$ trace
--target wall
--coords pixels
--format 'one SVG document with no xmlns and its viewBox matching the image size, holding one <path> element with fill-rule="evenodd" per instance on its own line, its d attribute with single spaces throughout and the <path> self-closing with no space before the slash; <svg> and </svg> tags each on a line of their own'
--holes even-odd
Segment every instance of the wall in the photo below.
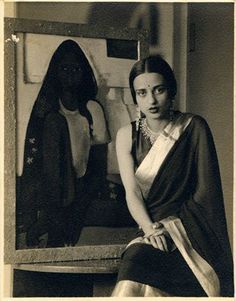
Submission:
<svg viewBox="0 0 236 301">
<path fill-rule="evenodd" d="M 9 3 L 5 3 L 4 6 L 4 16 L 7 17 L 16 17 L 16 3 L 14 2 L 7 2 Z"/>
<path fill-rule="evenodd" d="M 82 2 L 78 3 L 74 2 L 65 3 L 53 2 L 27 2 L 29 3 L 23 2 L 19 2 L 16 9 L 17 17 L 22 18 L 34 19 L 38 19 L 52 21 L 56 21 L 76 23 L 87 23 L 87 19 L 90 7 L 92 3 L 86 2 Z"/>
<path fill-rule="evenodd" d="M 173 43 L 173 67 L 177 81 L 178 85 L 177 94 L 175 98 L 175 107 L 182 111 L 186 111 L 186 105 L 187 83 L 187 46 L 188 42 L 187 38 L 188 26 L 188 3 L 179 3 L 174 5 L 174 22 Z"/>
<path fill-rule="evenodd" d="M 23 18 L 38 19 L 52 21 L 83 23 L 96 24 L 106 26 L 120 27 L 145 28 L 151 31 L 157 33 L 155 39 L 151 44 L 150 49 L 151 53 L 161 53 L 172 65 L 173 59 L 173 13 L 174 7 L 173 3 L 154 3 L 152 7 L 148 4 L 142 2 L 116 3 L 103 2 L 99 3 L 83 2 L 77 3 L 69 2 L 71 3 L 48 2 L 44 3 L 40 2 L 35 3 L 31 2 L 26 3 L 22 2 L 18 2 L 16 9 L 17 17 Z M 150 19 L 154 18 L 153 17 L 151 12 L 155 9 L 156 13 L 154 22 L 151 24 Z"/>
<path fill-rule="evenodd" d="M 190 37 L 195 43 L 195 50 L 188 53 L 188 85 L 187 110 L 201 115 L 206 118 L 212 130 L 217 149 L 222 179 L 229 232 L 232 245 L 233 233 L 232 234 L 233 213 L 233 118 L 233 46 L 234 36 L 233 32 L 234 20 L 234 12 L 232 3 L 218 3 L 192 4 L 189 5 L 189 23 L 195 23 L 195 42 L 194 37 Z"/>
</svg>

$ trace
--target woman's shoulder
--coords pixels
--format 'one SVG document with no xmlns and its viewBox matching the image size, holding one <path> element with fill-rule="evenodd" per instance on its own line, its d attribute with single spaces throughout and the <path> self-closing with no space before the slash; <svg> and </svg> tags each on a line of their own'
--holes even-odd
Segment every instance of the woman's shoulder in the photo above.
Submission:
<svg viewBox="0 0 236 301">
<path fill-rule="evenodd" d="M 188 113 L 181 113 L 186 117 L 190 116 L 191 120 L 188 127 L 191 132 L 193 137 L 199 137 L 203 135 L 207 135 L 211 134 L 211 130 L 206 120 L 203 116 L 196 114 L 190 113 L 186 112 Z"/>
<path fill-rule="evenodd" d="M 193 115 L 193 124 L 196 129 L 202 131 L 200 130 L 205 130 L 207 129 L 208 131 L 209 127 L 207 120 L 203 117 L 202 116 L 195 114 L 197 115 Z"/>
<path fill-rule="evenodd" d="M 95 100 L 89 100 L 87 103 L 87 108 L 90 113 L 92 116 L 93 122 L 97 122 L 96 121 L 100 122 L 104 119 L 104 115 L 103 108 L 101 104 Z"/>
<path fill-rule="evenodd" d="M 87 104 L 87 109 L 90 110 L 102 109 L 102 105 L 98 102 L 99 101 L 93 100 L 92 99 L 88 101 Z"/>
<path fill-rule="evenodd" d="M 132 128 L 131 123 L 120 128 L 117 132 L 116 141 L 116 145 L 118 149 L 122 149 L 122 150 L 130 152 L 132 144 Z"/>
<path fill-rule="evenodd" d="M 192 113 L 188 112 L 184 112 L 184 113 L 182 112 L 181 114 L 183 118 L 190 118 L 191 120 L 192 125 L 195 127 L 203 128 L 208 127 L 208 124 L 205 118 L 197 114 Z"/>
<path fill-rule="evenodd" d="M 117 131 L 117 135 L 122 136 L 126 136 L 124 137 L 130 136 L 132 128 L 132 124 L 130 124 L 132 123 L 128 124 L 122 127 Z"/>
<path fill-rule="evenodd" d="M 89 100 L 87 103 L 87 108 L 91 115 L 93 126 L 92 124 L 93 130 L 93 134 L 92 132 L 93 138 L 93 144 L 101 144 L 108 143 L 111 141 L 109 133 L 107 129 L 107 124 L 105 115 L 101 104 L 95 100 Z"/>
</svg>

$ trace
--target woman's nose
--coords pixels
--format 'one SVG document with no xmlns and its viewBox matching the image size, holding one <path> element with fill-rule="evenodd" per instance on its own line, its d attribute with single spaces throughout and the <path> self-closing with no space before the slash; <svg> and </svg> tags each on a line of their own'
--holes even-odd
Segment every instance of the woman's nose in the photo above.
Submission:
<svg viewBox="0 0 236 301">
<path fill-rule="evenodd" d="M 148 95 L 148 101 L 150 104 L 154 104 L 158 101 L 157 100 L 155 96 L 151 91 Z"/>
</svg>

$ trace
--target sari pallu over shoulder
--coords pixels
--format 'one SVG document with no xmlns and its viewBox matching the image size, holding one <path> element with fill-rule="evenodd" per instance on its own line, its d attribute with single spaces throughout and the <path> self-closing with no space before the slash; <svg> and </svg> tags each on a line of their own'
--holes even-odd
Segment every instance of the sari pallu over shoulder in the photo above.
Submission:
<svg viewBox="0 0 236 301">
<path fill-rule="evenodd" d="M 221 183 L 217 157 L 211 132 L 205 120 L 198 116 L 191 116 L 187 114 L 183 114 L 182 120 L 185 125 L 184 129 L 169 149 L 161 163 L 154 177 L 147 187 L 148 180 L 144 180 L 141 186 L 145 183 L 144 190 L 145 201 L 153 221 L 162 221 L 166 228 L 168 228 L 168 218 L 173 217 L 180 221 L 187 236 L 194 250 L 213 268 L 219 279 L 221 296 L 233 296 L 233 277 L 232 258 L 227 231 Z M 190 121 L 186 125 L 186 119 Z"/>
<path fill-rule="evenodd" d="M 170 121 L 157 138 L 155 142 L 152 146 L 148 153 L 139 166 L 136 171 L 135 176 L 138 182 L 141 189 L 142 189 L 143 197 L 146 198 L 148 194 L 151 185 L 162 164 L 169 152 L 191 121 L 192 117 L 192 114 L 180 114 L 172 121 Z"/>
</svg>

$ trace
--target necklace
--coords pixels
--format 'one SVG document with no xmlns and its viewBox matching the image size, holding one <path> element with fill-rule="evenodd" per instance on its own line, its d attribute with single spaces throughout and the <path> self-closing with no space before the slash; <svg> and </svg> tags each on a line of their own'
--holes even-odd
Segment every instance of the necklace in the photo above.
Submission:
<svg viewBox="0 0 236 301">
<path fill-rule="evenodd" d="M 150 129 L 147 124 L 146 118 L 142 118 L 140 121 L 140 128 L 142 133 L 147 140 L 149 140 L 152 145 L 154 144 L 159 135 L 160 135 L 161 131 L 155 132 Z"/>
</svg>

